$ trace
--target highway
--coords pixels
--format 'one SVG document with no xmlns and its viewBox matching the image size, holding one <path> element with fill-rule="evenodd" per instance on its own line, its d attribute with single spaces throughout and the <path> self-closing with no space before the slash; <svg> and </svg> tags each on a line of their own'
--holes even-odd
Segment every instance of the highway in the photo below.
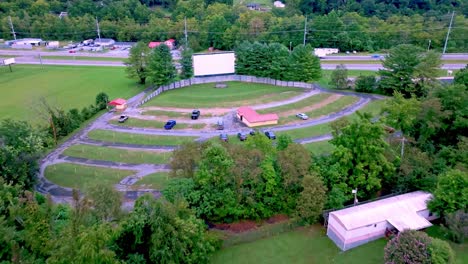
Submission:
<svg viewBox="0 0 468 264">
<path fill-rule="evenodd" d="M 124 58 L 128 56 L 128 51 L 110 51 L 106 53 L 91 53 L 87 52 L 71 53 L 67 51 L 52 51 L 42 52 L 26 50 L 0 50 L 0 56 L 4 57 L 11 55 L 15 57 L 17 64 L 32 64 L 55 65 L 68 65 L 91 66 L 105 66 L 122 67 L 126 65 L 123 62 Z M 322 63 L 322 68 L 328 70 L 334 70 L 339 63 L 338 61 L 343 61 L 347 69 L 352 70 L 365 70 L 376 71 L 383 68 L 381 64 L 377 63 L 365 63 L 365 61 L 378 61 L 378 59 L 372 58 L 372 55 L 349 55 L 345 56 L 339 55 L 336 56 L 332 55 L 321 60 L 328 63 Z M 467 63 L 460 63 L 460 60 L 468 60 L 468 54 L 446 54 L 441 56 L 446 63 L 442 65 L 441 69 L 460 69 L 465 67 Z M 122 58 L 122 61 L 99 60 L 98 58 Z M 47 58 L 47 56 L 62 56 L 70 57 L 69 59 L 57 58 L 58 59 Z M 93 57 L 97 60 L 87 60 L 82 57 Z M 453 63 L 447 63 L 451 60 L 457 60 Z M 353 63 L 346 63 L 346 61 L 353 61 Z M 363 61 L 363 63 L 356 63 L 356 61 Z M 337 60 L 337 64 L 332 62 Z M 75 60 L 76 57 L 82 58 Z"/>
</svg>

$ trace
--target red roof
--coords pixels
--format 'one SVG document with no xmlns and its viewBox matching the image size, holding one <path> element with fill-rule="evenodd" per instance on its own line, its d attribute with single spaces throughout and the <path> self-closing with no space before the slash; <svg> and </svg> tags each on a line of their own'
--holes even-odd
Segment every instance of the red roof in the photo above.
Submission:
<svg viewBox="0 0 468 264">
<path fill-rule="evenodd" d="M 119 105 L 124 105 L 126 104 L 126 100 L 121 98 L 116 98 L 118 99 L 113 100 L 107 104 L 110 105 L 116 106 Z"/>
<path fill-rule="evenodd" d="M 160 45 L 162 42 L 150 42 L 148 45 L 149 48 L 154 48 Z"/>
<path fill-rule="evenodd" d="M 169 39 L 164 42 L 167 42 L 173 43 L 176 41 L 173 39 Z"/>
<path fill-rule="evenodd" d="M 273 121 L 277 121 L 279 118 L 277 114 L 258 114 L 256 111 L 249 107 L 240 107 L 237 111 L 238 115 L 243 116 L 248 122 L 253 123 L 258 122 Z"/>
</svg>

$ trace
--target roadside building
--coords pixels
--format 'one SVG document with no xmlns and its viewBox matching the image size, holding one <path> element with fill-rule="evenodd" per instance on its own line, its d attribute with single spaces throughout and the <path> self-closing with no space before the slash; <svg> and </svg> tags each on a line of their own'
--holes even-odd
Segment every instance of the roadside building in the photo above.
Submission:
<svg viewBox="0 0 468 264">
<path fill-rule="evenodd" d="M 94 44 L 98 45 L 102 47 L 110 47 L 114 45 L 115 44 L 115 40 L 107 38 L 102 38 L 100 39 L 96 39 L 94 40 Z"/>
<path fill-rule="evenodd" d="M 279 8 L 285 8 L 285 4 L 280 1 L 276 1 L 273 3 L 274 7 Z"/>
<path fill-rule="evenodd" d="M 39 46 L 42 41 L 43 43 L 43 40 L 39 38 L 25 38 L 23 39 L 18 39 L 13 41 L 13 44 L 16 45 L 24 45 Z"/>
<path fill-rule="evenodd" d="M 329 213 L 328 220 L 327 236 L 343 251 L 353 248 L 385 236 L 388 231 L 396 229 L 400 232 L 408 229 L 415 230 L 423 229 L 432 225 L 429 221 L 436 219 L 436 216 L 429 212 L 426 202 L 433 196 L 429 193 L 421 191 L 417 191 L 355 206 Z"/>
<path fill-rule="evenodd" d="M 60 43 L 58 42 L 60 41 L 49 41 L 46 43 L 46 47 L 49 49 L 55 49 L 59 48 Z"/>
<path fill-rule="evenodd" d="M 258 126 L 271 125 L 277 124 L 279 118 L 277 114 L 260 114 L 258 113 L 253 109 L 249 107 L 240 107 L 237 111 L 237 118 L 243 123 L 249 127 L 254 127 Z"/>
<path fill-rule="evenodd" d="M 126 100 L 121 98 L 117 98 L 109 102 L 108 105 L 112 107 L 116 110 L 124 111 L 127 107 L 127 102 Z"/>
<path fill-rule="evenodd" d="M 148 45 L 149 48 L 153 48 L 157 47 L 162 44 L 164 44 L 171 50 L 173 50 L 175 47 L 175 41 L 174 39 L 170 39 L 168 40 L 167 40 L 163 42 L 150 42 Z"/>
</svg>

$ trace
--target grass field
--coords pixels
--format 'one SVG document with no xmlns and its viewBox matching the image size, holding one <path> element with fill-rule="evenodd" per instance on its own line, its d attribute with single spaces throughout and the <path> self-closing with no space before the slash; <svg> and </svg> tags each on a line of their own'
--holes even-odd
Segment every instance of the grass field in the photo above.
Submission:
<svg viewBox="0 0 468 264">
<path fill-rule="evenodd" d="M 330 97 L 333 94 L 327 93 L 320 93 L 313 96 L 311 96 L 303 100 L 301 100 L 297 102 L 280 106 L 257 110 L 258 113 L 278 113 L 296 109 L 300 109 L 309 106 L 316 104 Z"/>
<path fill-rule="evenodd" d="M 122 61 L 126 60 L 126 58 L 108 57 L 100 57 L 82 56 L 41 56 L 42 59 L 61 60 L 75 60 L 94 61 Z"/>
<path fill-rule="evenodd" d="M 156 164 L 166 164 L 169 160 L 172 155 L 172 152 L 163 152 L 141 151 L 122 149 L 107 147 L 96 146 L 88 145 L 73 145 L 65 150 L 63 154 L 68 156 L 84 158 L 96 160 L 103 160 L 117 162 L 141 164 L 139 163 Z"/>
<path fill-rule="evenodd" d="M 316 82 L 321 86 L 325 88 L 329 88 L 330 86 L 329 81 L 330 83 L 330 77 L 333 70 L 322 70 L 322 75 L 321 79 Z M 348 70 L 348 77 L 357 77 L 361 75 L 367 76 L 370 75 L 377 75 L 377 71 L 361 70 Z"/>
<path fill-rule="evenodd" d="M 345 252 L 341 252 L 338 248 L 325 234 L 325 229 L 320 226 L 313 226 L 308 228 L 301 228 L 291 232 L 284 233 L 268 238 L 262 239 L 249 243 L 242 244 L 226 248 L 216 252 L 212 259 L 211 263 L 216 264 L 252 263 L 259 264 L 293 263 L 297 264 L 308 263 L 326 264 L 331 263 L 335 264 L 339 263 L 346 264 L 379 264 L 383 263 L 383 248 L 387 241 L 383 239 L 378 240 Z"/>
<path fill-rule="evenodd" d="M 226 248 L 216 252 L 212 259 L 211 263 L 236 264 L 238 263 L 273 264 L 293 263 L 298 264 L 305 263 L 332 264 L 379 264 L 384 263 L 384 248 L 387 242 L 387 239 L 379 239 L 344 252 L 340 251 L 336 245 L 326 236 L 325 229 L 321 226 L 314 226 L 306 228 L 302 228 L 267 238 Z M 456 264 L 468 263 L 468 244 L 459 245 L 450 243 L 456 254 Z M 434 226 L 427 230 L 428 235 L 441 238 L 438 226 Z"/>
<path fill-rule="evenodd" d="M 136 189 L 146 188 L 151 189 L 161 190 L 164 189 L 167 184 L 171 179 L 169 176 L 169 173 L 163 172 L 159 172 L 157 173 L 151 174 L 144 177 L 137 182 L 132 186 Z"/>
<path fill-rule="evenodd" d="M 188 87 L 167 91 L 149 101 L 145 106 L 173 107 L 186 108 L 232 107 L 244 105 L 258 104 L 282 100 L 299 95 L 305 91 L 301 88 L 283 87 L 262 84 L 235 82 L 227 82 L 228 87 L 221 89 L 214 88 L 215 84 L 213 83 L 195 85 Z"/>
<path fill-rule="evenodd" d="M 160 116 L 164 116 L 170 118 L 187 118 L 187 119 L 191 118 L 191 112 L 177 112 L 173 111 L 155 110 L 150 110 L 142 112 L 142 115 Z M 201 117 L 212 117 L 213 115 L 214 114 L 208 113 L 201 113 Z"/>
<path fill-rule="evenodd" d="M 302 145 L 314 155 L 324 155 L 329 154 L 333 151 L 334 147 L 329 141 L 318 141 L 320 142 L 316 142 L 305 144 Z"/>
<path fill-rule="evenodd" d="M 65 108 L 63 109 L 78 108 L 94 104 L 96 95 L 100 92 L 106 92 L 111 99 L 119 97 L 124 98 L 129 98 L 143 89 L 137 85 L 136 81 L 127 78 L 123 68 L 117 67 L 51 66 L 21 65 L 14 65 L 12 74 L 7 67 L 0 67 L 0 86 L 2 89 L 2 99 L 0 102 L 0 116 L 3 118 L 10 118 L 40 122 L 37 112 L 41 110 L 39 100 L 44 97 L 50 105 Z"/>
<path fill-rule="evenodd" d="M 98 183 L 113 185 L 118 183 L 122 179 L 135 173 L 134 171 L 112 169 L 99 167 L 79 165 L 68 163 L 61 163 L 46 167 L 45 177 L 50 181 L 58 185 L 71 188 L 86 189 L 86 187 L 94 185 Z"/>
<path fill-rule="evenodd" d="M 308 127 L 280 132 L 277 133 L 278 135 L 283 134 L 287 134 L 293 139 L 305 138 L 323 135 L 331 132 L 331 127 L 330 129 L 329 123 L 325 123 L 319 125 Z"/>
<path fill-rule="evenodd" d="M 99 140 L 111 142 L 115 142 L 131 144 L 151 145 L 172 146 L 180 145 L 184 142 L 193 140 L 197 137 L 171 136 L 161 136 L 140 134 L 124 133 L 117 132 L 106 130 L 93 130 L 89 132 L 88 137 L 95 140 Z"/>
<path fill-rule="evenodd" d="M 155 120 L 149 120 L 133 118 L 129 118 L 125 123 L 119 123 L 118 120 L 111 120 L 110 123 L 113 124 L 123 126 L 131 127 L 135 127 L 156 128 L 163 129 L 166 122 L 159 121 Z M 191 128 L 192 129 L 201 129 L 203 128 L 207 125 L 202 123 L 195 124 L 183 123 L 177 122 L 176 126 L 173 127 L 174 130 Z"/>
<path fill-rule="evenodd" d="M 320 60 L 321 64 L 381 64 L 381 61 L 377 59 L 375 60 L 328 60 L 324 59 L 326 60 Z M 442 60 L 442 63 L 445 64 L 454 64 L 452 63 L 467 64 L 468 62 L 468 60 Z"/>
</svg>

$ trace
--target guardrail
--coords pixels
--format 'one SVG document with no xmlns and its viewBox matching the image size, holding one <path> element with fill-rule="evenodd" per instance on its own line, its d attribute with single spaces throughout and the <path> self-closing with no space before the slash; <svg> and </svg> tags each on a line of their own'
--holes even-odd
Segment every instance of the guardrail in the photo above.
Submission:
<svg viewBox="0 0 468 264">
<path fill-rule="evenodd" d="M 197 84 L 212 83 L 233 81 L 237 81 L 251 83 L 256 83 L 267 84 L 277 86 L 290 87 L 294 87 L 306 89 L 315 89 L 317 88 L 315 84 L 309 83 L 289 81 L 285 81 L 277 80 L 269 78 L 265 78 L 252 76 L 231 74 L 231 75 L 214 76 L 196 77 L 184 80 L 176 81 L 170 84 L 161 86 L 159 87 L 144 98 L 141 102 L 137 104 L 137 107 L 144 104 L 156 96 L 160 94 L 165 91 L 176 89 L 193 85 Z"/>
</svg>

